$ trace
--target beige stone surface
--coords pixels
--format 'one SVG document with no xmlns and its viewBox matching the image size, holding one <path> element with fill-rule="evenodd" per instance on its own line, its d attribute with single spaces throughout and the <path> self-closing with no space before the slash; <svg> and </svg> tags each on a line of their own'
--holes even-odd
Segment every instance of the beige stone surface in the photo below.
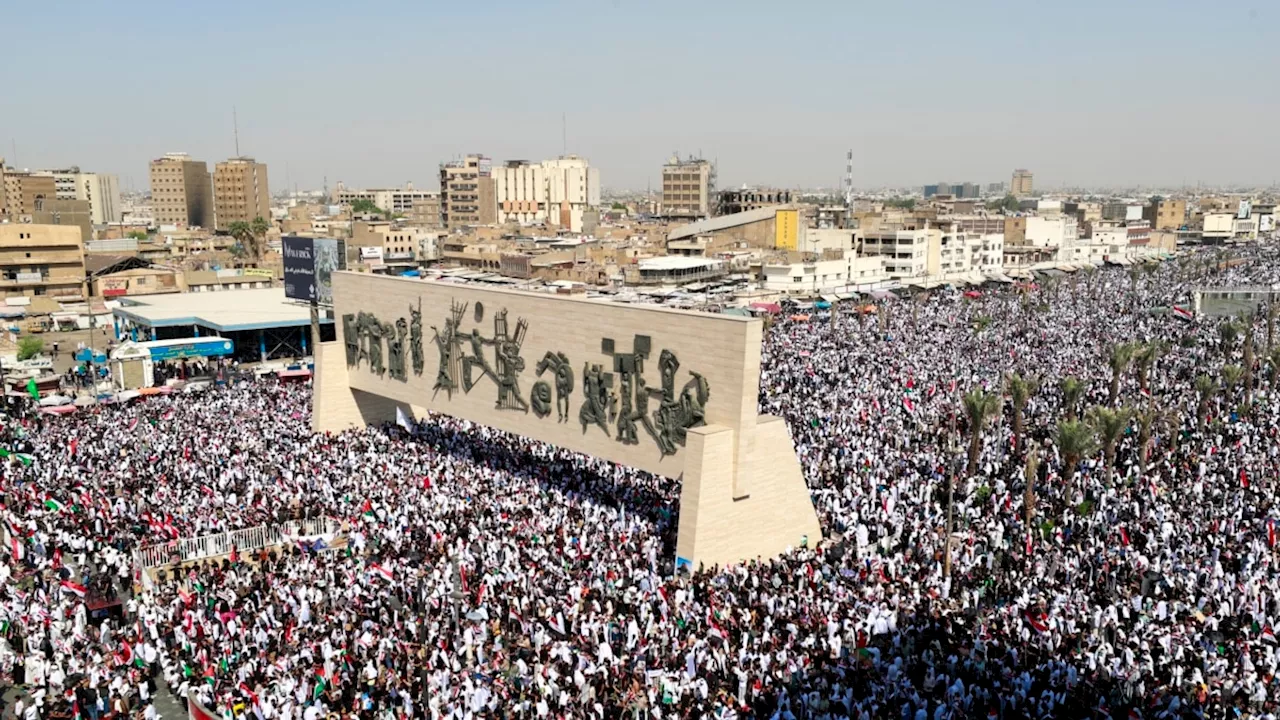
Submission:
<svg viewBox="0 0 1280 720">
<path fill-rule="evenodd" d="M 757 415 L 762 323 L 756 319 L 594 301 L 566 296 L 452 285 L 404 278 L 340 272 L 332 276 L 338 341 L 317 346 L 313 427 L 319 432 L 394 420 L 397 406 L 410 416 L 425 409 L 442 412 L 636 468 L 684 480 L 677 555 L 694 563 L 717 564 L 776 553 L 808 536 L 811 543 L 820 539 L 819 526 L 785 426 L 779 419 Z M 698 373 L 705 378 L 711 391 L 705 409 L 706 426 L 689 430 L 687 444 L 664 458 L 655 439 L 637 422 L 635 445 L 618 441 L 616 422 L 584 427 L 579 415 L 585 400 L 584 365 L 598 365 L 612 376 L 612 393 L 618 396 L 621 378 L 601 341 L 612 338 L 617 353 L 631 352 L 637 335 L 650 337 L 651 353 L 643 362 L 643 378 L 650 391 L 663 389 L 659 358 L 666 349 L 679 360 L 673 391 L 678 399 Z M 475 366 L 471 390 L 435 388 L 442 356 L 433 338 L 443 333 L 454 304 L 466 308 L 459 325 L 465 336 L 461 349 L 472 356 L 477 348 L 496 370 L 495 345 L 472 341 L 473 330 L 483 339 L 495 338 L 495 317 L 504 309 L 509 334 L 514 334 L 520 319 L 528 325 L 519 351 L 525 365 L 518 375 L 518 395 L 530 406 L 533 383 L 544 379 L 552 389 L 551 415 L 540 418 L 531 410 L 498 406 L 499 385 Z M 373 372 L 367 360 L 348 366 L 345 316 L 371 312 L 383 326 L 412 322 L 411 310 L 421 306 L 424 362 L 421 374 L 415 373 L 408 335 L 404 342 L 406 378 Z M 536 367 L 549 352 L 565 354 L 575 375 L 565 423 L 558 419 L 554 371 L 538 375 Z M 661 400 L 660 393 L 649 396 L 647 417 L 653 418 Z M 383 364 L 389 367 L 388 342 L 382 340 Z M 464 372 L 455 373 L 461 387 Z"/>
</svg>

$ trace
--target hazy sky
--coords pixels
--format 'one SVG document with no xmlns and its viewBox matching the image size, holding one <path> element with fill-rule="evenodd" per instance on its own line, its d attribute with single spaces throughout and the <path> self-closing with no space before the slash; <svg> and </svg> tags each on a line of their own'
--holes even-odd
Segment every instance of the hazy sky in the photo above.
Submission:
<svg viewBox="0 0 1280 720">
<path fill-rule="evenodd" d="M 606 187 L 640 189 L 659 180 L 662 161 L 675 150 L 717 159 L 722 186 L 744 183 L 810 187 L 836 185 L 843 174 L 845 150 L 853 149 L 858 187 L 939 181 L 1006 181 L 1015 166 L 1032 169 L 1038 187 L 1085 184 L 1271 183 L 1279 174 L 1280 5 L 1273 0 L 1198 2 L 1147 0 L 991 2 L 803 2 L 620 0 L 561 2 L 486 0 L 350 2 L 73 0 L 59 3 L 13 3 L 6 8 L 0 55 L 0 153 L 22 168 L 70 165 L 121 175 L 123 184 L 145 188 L 149 158 L 183 150 L 210 163 L 233 154 L 232 105 L 238 108 L 241 151 L 268 163 L 273 191 L 289 183 L 304 188 L 344 180 L 350 187 L 414 183 L 434 188 L 438 162 L 472 151 L 503 159 L 552 157 L 562 152 L 561 113 L 567 117 L 568 150 L 589 157 Z"/>
</svg>

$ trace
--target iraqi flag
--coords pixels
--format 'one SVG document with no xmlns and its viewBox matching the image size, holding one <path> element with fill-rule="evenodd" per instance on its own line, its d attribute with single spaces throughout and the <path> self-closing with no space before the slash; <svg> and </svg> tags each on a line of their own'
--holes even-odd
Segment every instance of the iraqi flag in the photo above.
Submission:
<svg viewBox="0 0 1280 720">
<path fill-rule="evenodd" d="M 375 563 L 369 566 L 369 571 L 389 582 L 394 581 L 394 574 L 390 569 L 386 568 L 379 564 Z"/>
<path fill-rule="evenodd" d="M 1176 305 L 1172 307 L 1172 313 L 1174 317 L 1186 321 L 1192 321 L 1196 318 L 1194 314 L 1188 307 Z"/>
<path fill-rule="evenodd" d="M 1277 644 L 1277 640 L 1272 628 L 1269 624 L 1263 627 L 1261 634 L 1261 640 L 1273 645 Z"/>
<path fill-rule="evenodd" d="M 915 414 L 915 406 L 910 397 L 904 395 L 902 399 L 902 403 L 907 412 L 911 414 Z"/>
<path fill-rule="evenodd" d="M 1040 633 L 1044 633 L 1048 631 L 1049 627 L 1047 623 L 1047 615 L 1043 613 L 1033 613 L 1028 611 L 1024 613 L 1024 618 L 1033 629 Z"/>
<path fill-rule="evenodd" d="M 140 418 L 134 417 L 129 425 L 129 430 L 134 430 L 138 424 Z"/>
<path fill-rule="evenodd" d="M 1128 534 L 1126 529 L 1122 525 L 1119 529 L 1120 538 L 1123 546 L 1127 547 L 1130 543 Z"/>
<path fill-rule="evenodd" d="M 62 591 L 71 593 L 82 599 L 86 596 L 86 588 L 82 585 L 73 582 L 69 580 L 65 580 L 60 583 L 60 587 Z"/>
<path fill-rule="evenodd" d="M 1239 478 L 1241 485 L 1241 487 L 1245 489 L 1249 488 L 1249 480 L 1248 475 L 1245 469 L 1241 468 L 1239 472 Z"/>
<path fill-rule="evenodd" d="M 1267 523 L 1267 539 L 1269 548 L 1274 548 L 1276 543 L 1277 535 L 1275 519 L 1273 518 L 1268 518 Z"/>
</svg>

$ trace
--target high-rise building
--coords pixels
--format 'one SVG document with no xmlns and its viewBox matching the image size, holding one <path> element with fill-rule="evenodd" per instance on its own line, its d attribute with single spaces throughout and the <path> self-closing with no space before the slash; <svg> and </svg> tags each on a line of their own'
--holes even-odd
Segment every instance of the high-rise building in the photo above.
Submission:
<svg viewBox="0 0 1280 720">
<path fill-rule="evenodd" d="M 121 202 L 117 176 L 109 174 L 85 173 L 77 165 L 69 168 L 44 171 L 36 174 L 53 176 L 57 200 L 88 201 L 89 220 L 95 225 L 101 225 L 113 222 L 118 222 L 122 219 Z"/>
<path fill-rule="evenodd" d="M 1009 193 L 1015 196 L 1024 196 L 1032 194 L 1033 190 L 1033 174 L 1029 171 L 1025 169 L 1016 169 L 1013 173 Z"/>
<path fill-rule="evenodd" d="M 449 229 L 470 225 L 489 225 L 497 223 L 497 212 L 491 159 L 482 155 L 469 155 L 462 159 L 440 164 L 440 201 L 442 225 Z"/>
<path fill-rule="evenodd" d="M 569 155 L 535 164 L 527 161 L 510 161 L 492 171 L 498 223 L 516 222 L 523 225 L 546 223 L 576 232 L 582 232 L 586 213 L 600 206 L 600 186 L 598 169 L 590 167 L 588 161 L 575 155 Z"/>
<path fill-rule="evenodd" d="M 724 190 L 718 193 L 717 215 L 727 215 L 759 209 L 765 207 L 790 204 L 793 200 L 793 196 L 790 190 L 771 188 L 748 188 L 744 187 L 740 189 Z"/>
<path fill-rule="evenodd" d="M 692 158 L 682 161 L 677 155 L 673 155 L 662 168 L 662 204 L 661 213 L 664 217 L 680 219 L 702 219 L 710 216 L 715 182 L 715 168 L 709 161 L 698 158 Z"/>
<path fill-rule="evenodd" d="M 155 220 L 160 225 L 213 228 L 214 208 L 210 176 L 205 162 L 193 160 L 185 153 L 168 153 L 163 157 L 150 162 L 151 199 Z"/>
<path fill-rule="evenodd" d="M 237 157 L 216 164 L 213 181 L 213 192 L 215 215 L 215 228 L 225 231 L 232 223 L 239 222 L 249 223 L 257 218 L 270 219 L 270 199 L 266 164 L 257 162 L 252 157 Z"/>
</svg>

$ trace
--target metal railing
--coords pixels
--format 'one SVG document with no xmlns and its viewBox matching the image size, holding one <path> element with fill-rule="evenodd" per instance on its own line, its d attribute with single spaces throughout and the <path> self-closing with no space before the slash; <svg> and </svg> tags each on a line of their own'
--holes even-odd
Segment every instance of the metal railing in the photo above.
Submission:
<svg viewBox="0 0 1280 720">
<path fill-rule="evenodd" d="M 333 533 L 337 531 L 339 525 L 328 517 L 287 522 L 277 525 L 267 525 L 189 538 L 180 538 L 164 543 L 158 543 L 141 547 L 137 551 L 138 562 L 143 570 L 162 566 L 194 561 L 230 554 L 233 546 L 238 552 L 250 551 L 291 542 L 295 538 Z"/>
</svg>

